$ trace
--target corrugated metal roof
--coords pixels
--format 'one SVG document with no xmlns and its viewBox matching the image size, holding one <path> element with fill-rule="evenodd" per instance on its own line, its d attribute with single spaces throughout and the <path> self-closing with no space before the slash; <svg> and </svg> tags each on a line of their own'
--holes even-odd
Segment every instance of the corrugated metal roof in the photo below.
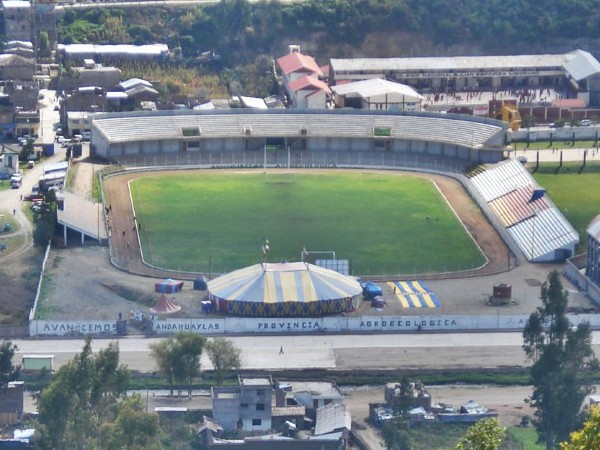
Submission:
<svg viewBox="0 0 600 450">
<path fill-rule="evenodd" d="M 600 241 L 600 214 L 598 214 L 590 223 L 588 226 L 587 230 L 586 230 L 589 235 L 595 239 L 595 240 Z"/>
<path fill-rule="evenodd" d="M 331 59 L 331 66 L 334 72 L 363 70 L 376 71 L 413 71 L 422 70 L 439 71 L 462 70 L 477 71 L 493 69 L 514 68 L 562 68 L 565 60 L 565 54 L 540 54 L 538 55 L 477 56 L 435 57 L 393 58 L 364 58 L 342 59 Z"/>
<path fill-rule="evenodd" d="M 567 60 L 564 65 L 565 69 L 575 80 L 579 81 L 592 75 L 600 72 L 600 62 L 593 56 L 589 52 L 581 50 L 576 50 L 566 55 Z"/>
<path fill-rule="evenodd" d="M 317 436 L 330 433 L 344 429 L 351 430 L 351 417 L 346 405 L 332 403 L 318 409 L 316 413 L 316 421 L 314 435 Z"/>
</svg>

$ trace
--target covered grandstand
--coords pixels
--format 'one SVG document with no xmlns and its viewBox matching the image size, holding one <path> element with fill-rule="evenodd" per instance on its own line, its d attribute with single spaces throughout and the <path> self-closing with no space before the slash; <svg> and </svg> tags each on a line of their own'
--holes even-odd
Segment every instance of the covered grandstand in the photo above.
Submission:
<svg viewBox="0 0 600 450">
<path fill-rule="evenodd" d="M 406 84 L 423 92 L 473 90 L 489 91 L 507 89 L 547 88 L 568 89 L 578 92 L 590 92 L 590 104 L 598 104 L 598 78 L 600 78 L 600 64 L 591 53 L 581 50 L 575 50 L 564 54 L 517 55 L 432 57 L 331 59 L 330 63 L 332 76 L 336 82 L 362 80 L 374 78 L 384 78 Z"/>
<path fill-rule="evenodd" d="M 229 314 L 244 316 L 314 316 L 347 312 L 359 307 L 363 289 L 354 278 L 342 275 L 337 272 L 304 262 L 282 262 L 257 264 L 228 273 L 208 282 L 209 298 L 216 310 Z"/>
<path fill-rule="evenodd" d="M 505 229 L 510 237 L 516 244 L 526 259 L 532 262 L 545 262 L 562 261 L 572 256 L 579 241 L 579 235 L 531 176 L 518 160 L 510 159 L 471 178 L 471 182 L 501 227 Z"/>
<path fill-rule="evenodd" d="M 180 154 L 197 159 L 200 163 L 213 164 L 221 159 L 230 163 L 243 159 L 249 154 L 260 155 L 263 149 L 270 149 L 270 154 L 279 150 L 292 152 L 292 158 L 303 152 L 317 152 L 321 153 L 348 152 L 356 155 L 361 152 L 430 155 L 472 162 L 496 162 L 502 160 L 506 135 L 506 125 L 500 121 L 461 115 L 418 112 L 401 112 L 341 110 L 322 111 L 318 110 L 278 110 L 256 111 L 242 110 L 200 111 L 187 110 L 98 114 L 92 118 L 92 149 L 97 156 L 119 160 L 136 155 L 169 155 Z M 237 152 L 246 153 L 241 156 L 231 157 Z"/>
</svg>

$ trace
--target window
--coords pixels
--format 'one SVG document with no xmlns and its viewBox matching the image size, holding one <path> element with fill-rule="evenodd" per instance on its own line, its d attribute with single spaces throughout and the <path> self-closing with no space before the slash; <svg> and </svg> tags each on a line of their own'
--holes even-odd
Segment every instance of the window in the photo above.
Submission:
<svg viewBox="0 0 600 450">
<path fill-rule="evenodd" d="M 264 395 L 264 389 L 257 389 L 257 395 Z"/>
<path fill-rule="evenodd" d="M 262 420 L 260 419 L 252 419 L 252 426 L 261 426 L 262 424 Z"/>
<path fill-rule="evenodd" d="M 257 403 L 256 406 L 256 410 L 259 411 L 264 411 L 265 409 L 265 404 L 263 403 Z"/>
<path fill-rule="evenodd" d="M 241 408 L 246 408 L 248 407 L 248 403 L 242 403 L 240 404 Z"/>
</svg>

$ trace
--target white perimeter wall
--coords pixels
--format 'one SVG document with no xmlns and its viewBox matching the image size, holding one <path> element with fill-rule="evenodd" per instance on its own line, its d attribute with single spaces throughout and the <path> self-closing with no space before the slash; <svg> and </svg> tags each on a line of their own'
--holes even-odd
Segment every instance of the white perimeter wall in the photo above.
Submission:
<svg viewBox="0 0 600 450">
<path fill-rule="evenodd" d="M 168 335 L 183 331 L 192 331 L 206 335 L 225 334 L 280 334 L 295 333 L 302 334 L 320 332 L 380 332 L 384 333 L 408 331 L 465 331 L 476 330 L 485 331 L 508 330 L 522 330 L 529 315 L 504 316 L 500 315 L 470 316 L 449 315 L 435 316 L 422 315 L 420 316 L 367 316 L 345 317 L 303 318 L 252 318 L 232 317 L 197 319 L 174 319 L 156 320 L 152 322 L 152 331 L 158 335 Z M 45 336 L 94 335 L 117 335 L 116 321 L 63 321 L 31 320 L 30 325 L 30 336 Z M 574 326 L 587 320 L 595 330 L 600 328 L 600 315 L 582 314 L 569 316 L 571 322 Z"/>
</svg>

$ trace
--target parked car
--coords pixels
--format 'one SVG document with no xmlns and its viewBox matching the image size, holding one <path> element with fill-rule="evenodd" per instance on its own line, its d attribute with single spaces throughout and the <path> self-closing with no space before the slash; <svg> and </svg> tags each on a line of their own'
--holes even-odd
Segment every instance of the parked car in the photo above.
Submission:
<svg viewBox="0 0 600 450">
<path fill-rule="evenodd" d="M 579 126 L 590 126 L 592 125 L 592 121 L 588 119 L 583 119 L 579 122 Z"/>
</svg>

